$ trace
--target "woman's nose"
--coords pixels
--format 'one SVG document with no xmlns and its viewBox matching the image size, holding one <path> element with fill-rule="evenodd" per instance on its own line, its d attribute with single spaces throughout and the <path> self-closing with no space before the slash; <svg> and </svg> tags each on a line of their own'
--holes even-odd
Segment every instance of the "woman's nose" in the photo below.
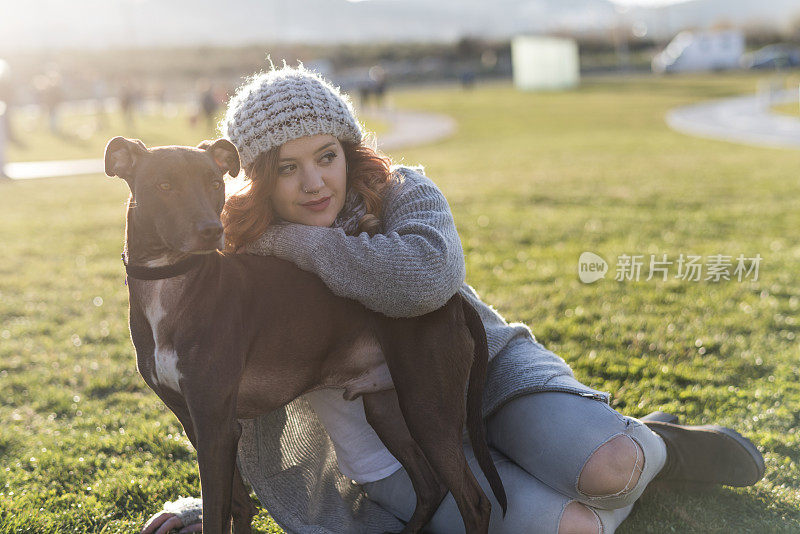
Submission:
<svg viewBox="0 0 800 534">
<path fill-rule="evenodd" d="M 305 172 L 302 180 L 301 181 L 301 187 L 304 192 L 312 192 L 319 191 L 324 185 L 324 181 L 321 170 L 313 169 Z"/>
</svg>

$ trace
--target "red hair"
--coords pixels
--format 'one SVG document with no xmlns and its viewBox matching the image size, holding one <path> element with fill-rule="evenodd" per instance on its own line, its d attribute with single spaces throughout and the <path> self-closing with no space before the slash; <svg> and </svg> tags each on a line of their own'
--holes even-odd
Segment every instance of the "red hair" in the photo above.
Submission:
<svg viewBox="0 0 800 534">
<path fill-rule="evenodd" d="M 270 200 L 278 175 L 278 162 L 280 147 L 276 147 L 259 155 L 245 172 L 250 181 L 249 185 L 240 192 L 228 198 L 223 209 L 221 218 L 225 229 L 226 251 L 231 252 L 240 250 L 259 238 L 275 219 Z M 365 215 L 359 220 L 357 232 L 367 232 L 370 236 L 378 232 L 383 208 L 383 199 L 386 188 L 394 178 L 390 168 L 391 162 L 390 158 L 361 143 L 341 141 L 347 166 L 347 189 L 352 189 L 363 198 L 366 209 Z"/>
</svg>

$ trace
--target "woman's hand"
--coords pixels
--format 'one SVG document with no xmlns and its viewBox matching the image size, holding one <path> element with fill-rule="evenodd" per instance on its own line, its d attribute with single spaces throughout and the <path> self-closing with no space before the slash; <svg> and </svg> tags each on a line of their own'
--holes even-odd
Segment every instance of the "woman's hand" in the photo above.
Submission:
<svg viewBox="0 0 800 534">
<path fill-rule="evenodd" d="M 166 534 L 175 529 L 179 529 L 178 534 L 198 533 L 202 532 L 202 522 L 196 522 L 185 527 L 180 519 L 176 514 L 162 511 L 155 514 L 149 518 L 144 527 L 139 534 Z"/>
</svg>

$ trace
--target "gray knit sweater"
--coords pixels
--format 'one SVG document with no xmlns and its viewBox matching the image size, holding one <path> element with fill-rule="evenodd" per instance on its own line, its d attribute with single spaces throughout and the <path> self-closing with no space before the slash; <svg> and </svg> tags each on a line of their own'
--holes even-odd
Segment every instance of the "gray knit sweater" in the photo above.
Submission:
<svg viewBox="0 0 800 534">
<path fill-rule="evenodd" d="M 486 330 L 491 360 L 483 400 L 484 416 L 489 415 L 503 403 L 519 395 L 539 391 L 564 391 L 608 401 L 608 396 L 579 383 L 564 360 L 539 344 L 524 323 L 509 324 L 491 307 L 482 302 L 472 288 L 465 283 L 465 265 L 460 241 L 447 200 L 433 182 L 424 176 L 421 168 L 395 167 L 398 180 L 385 195 L 382 231 L 371 237 L 367 234 L 349 235 L 341 228 L 286 224 L 274 225 L 248 250 L 253 253 L 278 256 L 318 275 L 335 294 L 357 300 L 370 309 L 395 317 L 422 315 L 440 307 L 458 290 L 477 308 Z M 401 530 L 402 524 L 390 513 L 365 497 L 360 487 L 339 473 L 332 443 L 307 401 L 302 396 L 283 408 L 252 420 L 242 420 L 243 433 L 239 444 L 238 466 L 263 505 L 286 532 L 303 534 L 376 533 Z M 184 507 L 185 518 L 191 511 Z"/>
</svg>

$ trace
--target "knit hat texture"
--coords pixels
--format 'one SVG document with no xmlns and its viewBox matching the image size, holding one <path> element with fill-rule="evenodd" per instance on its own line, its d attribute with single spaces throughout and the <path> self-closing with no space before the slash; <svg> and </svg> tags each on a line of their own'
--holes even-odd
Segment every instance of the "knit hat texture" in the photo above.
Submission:
<svg viewBox="0 0 800 534">
<path fill-rule="evenodd" d="M 248 168 L 258 155 L 292 140 L 306 136 L 322 134 L 330 134 L 339 139 L 359 143 L 362 139 L 362 128 L 356 119 L 352 104 L 348 96 L 315 73 L 300 65 L 296 68 L 285 66 L 257 74 L 239 88 L 228 104 L 226 115 L 220 126 L 223 136 L 230 140 L 239 150 L 242 166 Z"/>
</svg>

